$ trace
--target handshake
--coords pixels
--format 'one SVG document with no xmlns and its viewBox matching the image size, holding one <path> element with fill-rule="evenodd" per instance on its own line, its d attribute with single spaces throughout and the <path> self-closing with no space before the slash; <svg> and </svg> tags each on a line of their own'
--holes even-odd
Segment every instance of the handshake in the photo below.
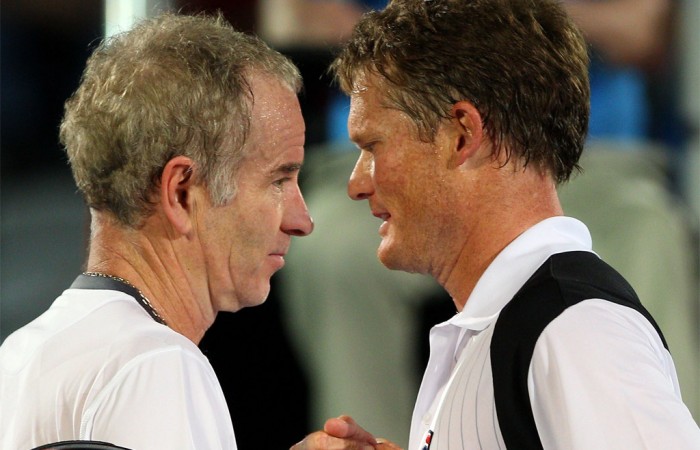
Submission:
<svg viewBox="0 0 700 450">
<path fill-rule="evenodd" d="M 327 420 L 322 431 L 318 431 L 310 434 L 305 439 L 293 446 L 290 450 L 393 450 L 402 450 L 399 446 L 387 440 L 375 437 L 361 427 L 350 416 L 342 416 Z"/>
</svg>

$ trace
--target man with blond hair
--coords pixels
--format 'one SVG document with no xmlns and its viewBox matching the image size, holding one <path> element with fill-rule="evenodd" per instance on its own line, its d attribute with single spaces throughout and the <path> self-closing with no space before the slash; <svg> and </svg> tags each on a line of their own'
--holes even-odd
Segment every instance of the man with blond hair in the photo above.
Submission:
<svg viewBox="0 0 700 450">
<path fill-rule="evenodd" d="M 593 253 L 590 234 L 584 223 L 564 215 L 556 189 L 575 172 L 584 146 L 589 115 L 588 49 L 581 34 L 557 0 L 393 0 L 384 10 L 366 14 L 332 66 L 343 90 L 351 97 L 348 131 L 360 152 L 348 185 L 350 198 L 368 201 L 372 214 L 381 220 L 378 257 L 387 268 L 431 275 L 450 293 L 458 314 L 431 329 L 429 360 L 412 415 L 409 450 L 502 449 L 700 449 L 700 432 L 681 397 L 673 361 L 660 329 L 622 276 Z M 327 421 L 324 430 L 310 434 L 295 449 L 347 449 L 397 448 L 393 443 L 376 439 L 350 418 L 343 416 Z"/>
</svg>

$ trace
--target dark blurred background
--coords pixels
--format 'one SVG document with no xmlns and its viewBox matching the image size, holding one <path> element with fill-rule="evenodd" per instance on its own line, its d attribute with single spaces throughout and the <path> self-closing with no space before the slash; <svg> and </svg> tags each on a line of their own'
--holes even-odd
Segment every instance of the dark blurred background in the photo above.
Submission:
<svg viewBox="0 0 700 450">
<path fill-rule="evenodd" d="M 4 0 L 0 6 L 0 101 L 0 341 L 44 311 L 81 270 L 87 248 L 88 213 L 74 185 L 65 156 L 58 142 L 58 130 L 64 102 L 77 87 L 86 58 L 104 34 L 106 3 L 96 0 Z M 298 355 L 290 344 L 289 331 L 281 315 L 281 296 L 273 276 L 271 294 L 265 305 L 231 314 L 222 312 L 199 346 L 209 358 L 220 380 L 230 408 L 240 450 L 287 448 L 319 425 L 309 421 L 309 385 Z M 329 99 L 327 68 L 333 53 L 332 46 L 289 46 L 282 51 L 293 59 L 302 72 L 305 86 L 300 98 L 307 129 L 307 148 L 310 152 L 326 138 L 326 110 Z M 233 25 L 243 31 L 258 32 L 258 0 L 179 0 L 175 1 L 146 1 L 150 8 L 164 7 L 189 12 L 221 10 Z M 687 172 L 681 189 L 698 213 L 698 156 L 700 149 L 696 147 L 688 159 L 678 163 L 678 170 Z M 442 319 L 442 312 L 425 311 L 427 326 Z M 697 134 L 698 106 L 692 103 L 690 109 L 694 116 L 690 128 Z M 660 133 L 670 133 L 673 141 L 673 124 L 667 124 Z M 688 0 L 688 4 L 697 11 L 696 0 Z M 692 70 L 697 74 L 697 56 Z M 689 40 L 700 39 L 696 32 Z"/>
</svg>

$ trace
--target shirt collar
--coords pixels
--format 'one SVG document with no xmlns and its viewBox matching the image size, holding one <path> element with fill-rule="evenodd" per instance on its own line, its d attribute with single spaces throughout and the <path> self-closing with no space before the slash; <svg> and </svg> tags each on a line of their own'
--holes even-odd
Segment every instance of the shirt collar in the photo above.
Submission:
<svg viewBox="0 0 700 450">
<path fill-rule="evenodd" d="M 439 326 L 451 324 L 463 328 L 479 331 L 484 329 L 496 319 L 501 310 L 542 264 L 553 254 L 572 251 L 593 251 L 590 233 L 584 224 L 576 219 L 568 217 L 552 217 L 542 221 L 525 231 L 502 250 L 483 273 L 465 304 L 463 310 Z"/>
</svg>

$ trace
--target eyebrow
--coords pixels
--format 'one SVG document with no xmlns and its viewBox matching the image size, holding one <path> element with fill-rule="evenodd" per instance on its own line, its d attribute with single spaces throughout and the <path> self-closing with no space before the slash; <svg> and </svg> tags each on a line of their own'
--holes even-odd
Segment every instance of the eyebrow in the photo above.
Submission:
<svg viewBox="0 0 700 450">
<path fill-rule="evenodd" d="M 363 143 L 369 139 L 367 137 L 370 132 L 367 128 L 366 124 L 356 125 L 358 124 L 353 123 L 354 126 L 352 128 L 348 127 L 348 138 L 354 143 L 359 146 L 363 144 Z"/>
<path fill-rule="evenodd" d="M 302 163 L 286 163 L 288 164 L 283 164 L 279 166 L 272 170 L 271 174 L 281 173 L 280 172 L 288 174 L 294 173 L 300 171 L 301 167 L 302 167 Z"/>
<path fill-rule="evenodd" d="M 373 130 L 367 130 L 365 127 L 349 136 L 350 139 L 355 145 L 358 149 L 363 149 L 368 145 L 377 141 L 380 140 L 379 133 Z"/>
</svg>

